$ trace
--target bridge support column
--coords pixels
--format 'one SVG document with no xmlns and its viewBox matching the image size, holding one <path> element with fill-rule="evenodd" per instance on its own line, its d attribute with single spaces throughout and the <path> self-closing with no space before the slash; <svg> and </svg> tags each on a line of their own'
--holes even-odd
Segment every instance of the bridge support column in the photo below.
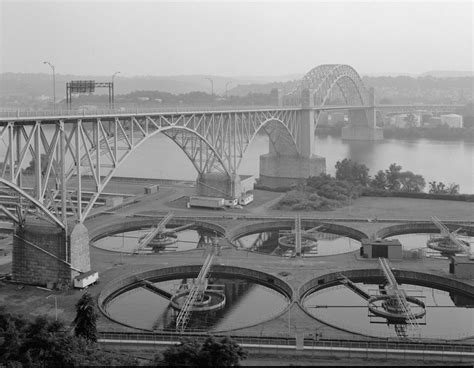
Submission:
<svg viewBox="0 0 474 368">
<path fill-rule="evenodd" d="M 324 157 L 317 156 L 313 154 L 315 145 L 314 140 L 315 123 L 314 120 L 314 105 L 312 92 L 308 89 L 302 90 L 302 109 L 298 113 L 298 117 L 300 130 L 297 136 L 297 149 L 299 154 L 294 154 L 294 148 L 286 146 L 286 142 L 278 142 L 279 151 L 275 152 L 275 144 L 270 143 L 269 149 L 270 153 L 260 156 L 260 175 L 258 183 L 259 185 L 272 188 L 287 187 L 300 182 L 311 176 L 317 176 L 326 171 L 326 162 Z"/>
<path fill-rule="evenodd" d="M 302 182 L 307 178 L 311 176 L 317 176 L 326 171 L 326 161 L 324 157 L 313 155 L 307 158 L 299 156 L 278 155 L 272 154 L 260 155 L 260 175 L 258 183 L 259 185 L 271 188 L 286 187 Z"/>
<path fill-rule="evenodd" d="M 227 174 L 211 172 L 212 173 L 204 173 L 199 175 L 196 181 L 196 191 L 198 196 L 222 197 L 228 199 L 239 198 L 242 192 L 242 188 L 239 175 L 228 176 Z"/>
<path fill-rule="evenodd" d="M 71 286 L 73 278 L 80 273 L 72 269 L 73 268 L 86 272 L 90 270 L 89 239 L 87 228 L 82 224 L 70 224 L 70 235 L 60 228 L 42 219 L 27 217 L 23 226 L 17 226 L 14 235 L 12 262 L 12 274 L 13 280 L 21 283 L 60 288 L 67 288 Z"/>
<path fill-rule="evenodd" d="M 375 97 L 374 89 L 372 87 L 369 91 L 369 101 L 370 107 L 366 109 L 354 110 L 349 110 L 349 124 L 342 128 L 342 139 L 349 140 L 366 140 L 370 141 L 381 140 L 383 139 L 383 129 L 376 126 Z"/>
</svg>

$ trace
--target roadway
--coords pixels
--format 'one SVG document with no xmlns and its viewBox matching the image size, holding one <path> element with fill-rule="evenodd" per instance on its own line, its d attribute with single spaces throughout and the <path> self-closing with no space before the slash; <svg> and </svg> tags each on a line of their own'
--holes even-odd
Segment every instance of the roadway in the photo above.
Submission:
<svg viewBox="0 0 474 368">
<path fill-rule="evenodd" d="M 293 111 L 303 109 L 299 106 L 207 106 L 203 107 L 189 106 L 188 107 L 176 106 L 177 107 L 154 108 L 143 109 L 141 108 L 132 109 L 80 110 L 35 111 L 20 111 L 0 112 L 0 124 L 4 124 L 10 122 L 29 122 L 42 121 L 47 124 L 54 124 L 58 121 L 78 120 L 101 119 L 122 118 L 173 115 L 214 114 L 225 113 L 267 112 L 282 111 Z M 317 111 L 358 110 L 372 107 L 379 111 L 390 110 L 422 110 L 431 109 L 454 110 L 464 105 L 431 105 L 377 105 L 373 106 L 357 105 L 328 105 L 311 107 L 312 110 Z"/>
</svg>

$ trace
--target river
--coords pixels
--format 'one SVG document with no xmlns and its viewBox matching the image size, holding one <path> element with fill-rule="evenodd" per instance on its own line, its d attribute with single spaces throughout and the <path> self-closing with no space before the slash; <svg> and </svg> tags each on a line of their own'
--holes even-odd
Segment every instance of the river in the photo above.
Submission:
<svg viewBox="0 0 474 368">
<path fill-rule="evenodd" d="M 378 170 L 386 170 L 391 163 L 396 163 L 402 166 L 402 170 L 408 170 L 423 176 L 427 184 L 425 190 L 429 189 L 427 183 L 434 180 L 446 183 L 455 183 L 460 185 L 460 192 L 474 194 L 474 144 L 470 142 L 445 142 L 422 139 L 414 140 L 401 140 L 389 139 L 374 142 L 366 141 L 347 141 L 333 137 L 315 137 L 315 154 L 326 157 L 327 172 L 334 174 L 336 161 L 348 158 L 366 165 L 370 170 L 370 174 L 374 175 Z M 116 176 L 160 178 L 187 180 L 195 180 L 197 175 L 193 165 L 181 150 L 168 138 L 163 135 L 157 135 L 152 138 L 133 153 L 117 172 Z M 258 135 L 249 147 L 245 154 L 239 169 L 239 175 L 254 175 L 258 178 L 259 168 L 259 156 L 268 152 L 268 136 Z"/>
</svg>

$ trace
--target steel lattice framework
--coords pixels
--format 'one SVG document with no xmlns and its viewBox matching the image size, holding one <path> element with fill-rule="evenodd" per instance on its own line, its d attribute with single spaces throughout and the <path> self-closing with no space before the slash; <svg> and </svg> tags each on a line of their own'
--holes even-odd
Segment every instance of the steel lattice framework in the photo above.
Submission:
<svg viewBox="0 0 474 368">
<path fill-rule="evenodd" d="M 309 89 L 313 91 L 314 101 L 314 106 L 320 106 L 325 105 L 334 87 L 337 86 L 341 93 L 347 106 L 353 106 L 357 105 L 364 106 L 369 106 L 369 93 L 361 78 L 354 68 L 348 65 L 340 64 L 326 64 L 315 67 L 304 76 L 299 85 L 295 90 L 288 94 L 285 98 L 286 103 L 290 105 L 299 105 L 301 93 L 302 89 Z"/>
<path fill-rule="evenodd" d="M 120 165 L 135 150 L 152 136 L 161 133 L 172 139 L 183 151 L 192 162 L 198 173 L 219 172 L 229 175 L 236 174 L 245 151 L 260 130 L 264 130 L 268 135 L 275 152 L 288 151 L 298 154 L 297 143 L 300 132 L 297 109 L 276 109 L 249 111 L 201 112 L 114 115 L 32 119 L 26 118 L 0 122 L 0 149 L 4 152 L 0 182 L 3 186 L 3 193 L 13 191 L 29 201 L 32 205 L 61 226 L 65 227 L 67 214 L 74 214 L 79 222 L 83 222 L 90 212 L 104 188 Z M 22 189 L 21 177 L 30 158 L 30 169 L 33 173 L 34 180 L 28 193 Z M 88 201 L 83 198 L 83 177 L 93 180 L 95 189 Z"/>
</svg>

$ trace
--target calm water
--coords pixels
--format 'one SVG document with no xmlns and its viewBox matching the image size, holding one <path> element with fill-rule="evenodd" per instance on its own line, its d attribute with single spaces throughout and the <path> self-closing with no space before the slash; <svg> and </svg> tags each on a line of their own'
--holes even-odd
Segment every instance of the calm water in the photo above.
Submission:
<svg viewBox="0 0 474 368">
<path fill-rule="evenodd" d="M 141 237 L 149 233 L 150 229 L 142 229 L 144 230 L 128 231 L 130 232 L 118 233 L 101 239 L 95 242 L 93 246 L 112 251 L 128 253 L 132 253 L 138 248 L 139 240 Z M 210 237 L 214 234 L 193 230 L 184 230 L 176 233 L 177 237 L 177 241 L 176 242 L 165 247 L 164 251 L 182 251 L 194 249 L 201 247 L 207 242 L 210 242 Z"/>
<path fill-rule="evenodd" d="M 288 304 L 288 299 L 283 295 L 269 288 L 245 280 L 220 278 L 215 280 L 211 278 L 209 283 L 225 285 L 226 304 L 224 308 L 216 311 L 204 312 L 193 312 L 187 328 L 192 329 L 227 330 L 247 326 L 270 319 L 283 311 Z M 169 300 L 163 297 L 142 288 L 137 288 L 120 295 L 110 302 L 106 309 L 113 318 L 133 326 L 146 329 L 174 329 L 177 312 L 169 306 Z M 155 283 L 155 285 L 172 293 L 182 281 L 181 278 L 170 281 Z"/>
<path fill-rule="evenodd" d="M 317 244 L 309 249 L 303 250 L 304 255 L 309 257 L 324 256 L 345 253 L 358 250 L 360 247 L 360 242 L 347 237 L 340 237 L 332 234 L 315 232 L 316 236 L 318 239 Z M 278 243 L 279 235 L 279 231 L 273 231 L 247 235 L 239 238 L 236 243 L 243 249 L 247 249 L 251 251 L 267 254 L 285 256 L 290 254 L 286 250 L 281 248 Z"/>
<path fill-rule="evenodd" d="M 405 141 L 401 140 L 386 140 L 375 142 L 344 141 L 339 138 L 327 137 L 315 137 L 315 154 L 326 157 L 327 171 L 333 174 L 335 170 L 334 166 L 337 161 L 346 158 L 362 163 L 368 166 L 372 175 L 381 169 L 385 171 L 391 163 L 396 163 L 402 166 L 403 170 L 409 170 L 415 173 L 423 175 L 427 183 L 434 180 L 449 183 L 454 182 L 459 184 L 463 193 L 474 193 L 474 144 L 467 142 L 443 142 L 424 140 Z M 145 143 L 135 152 L 129 158 L 118 171 L 116 175 L 187 180 L 196 180 L 196 172 L 194 167 L 182 151 L 168 138 L 162 135 L 157 135 Z M 258 177 L 259 169 L 259 156 L 268 152 L 268 137 L 259 135 L 249 147 L 242 161 L 238 172 L 243 175 L 254 175 Z"/>
<path fill-rule="evenodd" d="M 385 337 L 393 337 L 397 336 L 393 325 L 387 325 L 386 320 L 379 317 L 370 317 L 368 312 L 367 301 L 344 286 L 335 286 L 321 290 L 310 295 L 305 299 L 303 304 L 312 315 L 331 324 L 356 332 Z M 403 284 L 402 288 L 407 291 L 407 295 L 416 297 L 426 304 L 426 316 L 416 321 L 419 325 L 419 337 L 454 339 L 474 335 L 474 308 L 466 308 L 465 305 L 474 305 L 474 300 L 461 297 L 438 289 L 407 284 Z M 356 284 L 370 295 L 374 295 L 379 285 L 358 283 Z M 314 306 L 325 306 L 319 309 Z"/>
</svg>

